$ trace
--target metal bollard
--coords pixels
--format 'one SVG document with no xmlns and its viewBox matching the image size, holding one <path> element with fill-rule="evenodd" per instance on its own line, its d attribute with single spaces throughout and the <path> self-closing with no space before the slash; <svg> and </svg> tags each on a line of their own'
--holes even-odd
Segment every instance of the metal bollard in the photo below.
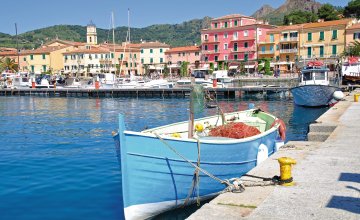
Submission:
<svg viewBox="0 0 360 220">
<path fill-rule="evenodd" d="M 278 159 L 278 161 L 280 165 L 280 184 L 283 186 L 290 186 L 294 185 L 294 184 L 291 172 L 292 166 L 292 165 L 296 164 L 296 161 L 294 159 L 287 157 L 282 157 Z"/>
<path fill-rule="evenodd" d="M 360 94 L 356 93 L 358 94 L 354 94 L 354 102 L 359 102 L 359 98 Z"/>
</svg>

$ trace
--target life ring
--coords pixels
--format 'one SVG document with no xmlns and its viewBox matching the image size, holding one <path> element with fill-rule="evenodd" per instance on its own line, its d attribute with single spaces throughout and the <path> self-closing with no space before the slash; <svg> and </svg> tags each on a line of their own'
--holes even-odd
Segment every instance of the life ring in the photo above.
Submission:
<svg viewBox="0 0 360 220">
<path fill-rule="evenodd" d="M 283 141 L 285 141 L 286 137 L 286 126 L 283 120 L 282 120 L 278 118 L 273 122 L 273 123 L 271 127 L 276 126 L 274 125 L 279 124 L 279 126 L 278 131 L 280 136 Z"/>
</svg>

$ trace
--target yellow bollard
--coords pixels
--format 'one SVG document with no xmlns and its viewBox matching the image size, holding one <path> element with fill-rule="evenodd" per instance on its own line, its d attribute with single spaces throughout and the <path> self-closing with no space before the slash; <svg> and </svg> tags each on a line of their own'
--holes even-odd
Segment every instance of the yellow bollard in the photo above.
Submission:
<svg viewBox="0 0 360 220">
<path fill-rule="evenodd" d="M 359 102 L 359 98 L 360 94 L 356 93 L 358 94 L 354 94 L 354 102 Z"/>
<path fill-rule="evenodd" d="M 292 165 L 296 164 L 296 162 L 294 159 L 287 157 L 282 157 L 278 159 L 278 161 L 280 165 L 280 181 L 282 182 L 281 185 L 286 186 L 290 186 L 294 185 L 293 179 L 291 173 Z"/>
</svg>

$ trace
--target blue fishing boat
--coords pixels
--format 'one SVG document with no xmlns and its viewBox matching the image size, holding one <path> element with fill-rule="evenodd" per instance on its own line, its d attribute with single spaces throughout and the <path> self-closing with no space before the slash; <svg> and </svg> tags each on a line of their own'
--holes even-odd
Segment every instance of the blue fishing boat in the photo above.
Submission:
<svg viewBox="0 0 360 220">
<path fill-rule="evenodd" d="M 119 130 L 114 135 L 117 150 L 120 155 L 124 211 L 126 219 L 147 219 L 169 210 L 183 206 L 196 199 L 201 200 L 208 199 L 217 195 L 230 185 L 228 179 L 240 177 L 249 171 L 276 151 L 277 147 L 276 141 L 279 137 L 279 131 L 281 135 L 285 134 L 283 122 L 272 115 L 262 111 L 252 109 L 244 111 L 230 113 L 197 119 L 191 124 L 191 120 L 168 125 L 139 132 L 125 130 L 124 116 L 119 114 Z M 257 135 L 240 139 L 208 136 L 209 130 L 219 125 L 234 122 L 240 122 L 256 128 L 260 131 Z M 191 126 L 195 130 L 192 135 L 188 135 L 192 132 Z"/>
<path fill-rule="evenodd" d="M 330 85 L 329 77 L 328 75 L 329 69 L 325 68 L 321 62 L 313 62 L 307 66 L 302 69 L 301 74 L 299 80 L 300 81 L 298 86 L 293 88 L 290 90 L 293 96 L 294 102 L 296 105 L 312 107 L 327 106 L 335 104 L 339 100 L 343 98 L 343 94 L 341 92 L 339 87 Z"/>
</svg>

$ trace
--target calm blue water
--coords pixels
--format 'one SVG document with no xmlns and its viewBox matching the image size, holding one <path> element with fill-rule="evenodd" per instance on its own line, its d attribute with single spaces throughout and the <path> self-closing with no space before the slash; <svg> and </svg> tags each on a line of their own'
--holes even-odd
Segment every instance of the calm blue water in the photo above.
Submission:
<svg viewBox="0 0 360 220">
<path fill-rule="evenodd" d="M 5 220 L 70 219 L 123 219 L 121 184 L 121 173 L 114 149 L 111 132 L 117 128 L 117 117 L 120 112 L 126 114 L 126 125 L 128 129 L 140 131 L 146 127 L 150 128 L 187 119 L 188 99 L 130 99 L 126 98 L 110 99 L 23 97 L 0 97 L 0 219 Z M 267 100 L 261 98 L 249 97 L 241 100 L 223 100 L 219 102 L 225 112 L 246 109 L 249 102 L 253 102 L 257 106 L 278 116 L 284 120 L 288 126 L 287 135 L 287 140 L 305 140 L 309 123 L 319 117 L 326 109 L 310 109 L 295 107 L 290 99 L 282 99 L 278 98 Z M 177 211 L 169 214 L 181 219 L 190 214 Z M 208 109 L 198 116 L 216 114 L 216 109 Z"/>
</svg>

